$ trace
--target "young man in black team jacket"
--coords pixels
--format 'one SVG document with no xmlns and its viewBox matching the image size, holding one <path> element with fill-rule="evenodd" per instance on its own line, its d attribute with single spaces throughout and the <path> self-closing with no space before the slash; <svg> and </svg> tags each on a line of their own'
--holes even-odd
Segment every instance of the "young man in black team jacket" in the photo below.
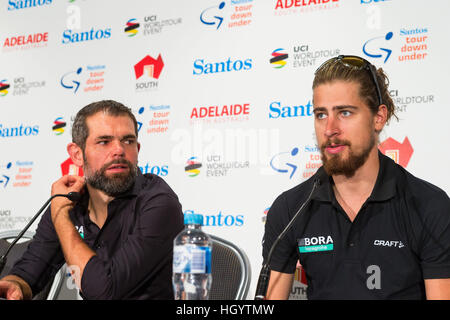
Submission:
<svg viewBox="0 0 450 320">
<path fill-rule="evenodd" d="M 312 178 L 280 195 L 272 205 L 267 217 L 263 248 L 263 255 L 265 260 L 274 241 L 309 195 L 316 180 L 320 180 L 320 185 L 314 192 L 308 206 L 275 250 L 270 265 L 271 270 L 267 298 L 272 299 L 285 299 L 289 296 L 297 261 L 303 266 L 307 279 L 307 298 L 313 299 L 450 299 L 450 200 L 446 193 L 437 187 L 412 175 L 389 158 L 379 152 L 377 146 L 380 132 L 393 114 L 395 109 L 387 87 L 388 81 L 383 71 L 378 69 L 362 58 L 353 56 L 339 56 L 325 62 L 316 72 L 313 86 L 314 124 L 318 145 L 321 151 L 323 165 Z"/>
<path fill-rule="evenodd" d="M 183 228 L 183 216 L 177 196 L 160 177 L 150 174 L 142 175 L 137 165 L 140 146 L 137 140 L 137 122 L 130 109 L 114 101 L 100 101 L 90 104 L 79 111 L 75 119 L 72 131 L 73 142 L 68 145 L 68 151 L 73 162 L 84 169 L 84 177 L 66 175 L 52 185 L 51 194 L 66 194 L 73 191 L 82 193 L 82 199 L 75 204 L 68 199 L 60 197 L 53 199 L 50 207 L 44 214 L 37 228 L 35 236 L 24 256 L 12 267 L 11 273 L 0 281 L 0 296 L 9 299 L 29 299 L 43 288 L 65 262 L 70 266 L 83 298 L 90 299 L 173 299 L 172 277 L 172 253 L 173 239 Z"/>
</svg>

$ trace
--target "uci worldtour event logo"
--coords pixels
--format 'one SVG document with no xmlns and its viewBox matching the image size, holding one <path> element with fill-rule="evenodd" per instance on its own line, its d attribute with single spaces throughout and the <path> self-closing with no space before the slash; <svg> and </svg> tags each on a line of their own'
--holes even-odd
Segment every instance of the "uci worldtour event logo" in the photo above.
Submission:
<svg viewBox="0 0 450 320">
<path fill-rule="evenodd" d="M 158 89 L 159 84 L 158 80 L 164 67 L 164 62 L 160 53 L 156 59 L 149 55 L 145 56 L 144 58 L 134 65 L 134 71 L 136 80 L 145 80 L 143 81 L 136 82 L 136 92 L 143 92 Z M 149 81 L 147 79 L 155 79 Z"/>
<path fill-rule="evenodd" d="M 292 67 L 295 68 L 316 67 L 325 60 L 340 54 L 340 50 L 338 48 L 332 49 L 313 49 L 307 44 L 294 45 L 290 54 L 285 50 L 281 48 L 277 49 L 272 52 L 272 57 L 269 61 L 274 68 L 280 69 L 284 67 L 287 63 L 287 59 L 290 57 Z"/>
<path fill-rule="evenodd" d="M 393 160 L 398 164 L 405 168 L 406 168 L 411 158 L 414 151 L 410 142 L 406 136 L 402 143 L 401 143 L 390 137 L 381 143 L 378 148 L 384 154 L 389 157 Z"/>
<path fill-rule="evenodd" d="M 200 173 L 200 168 L 202 167 L 202 163 L 197 160 L 199 159 L 195 156 L 191 156 L 187 161 L 185 168 L 185 172 L 189 174 L 187 175 L 190 177 L 195 177 L 199 175 Z"/>
<path fill-rule="evenodd" d="M 206 158 L 205 167 L 203 171 L 206 178 L 212 178 L 223 177 L 227 176 L 232 172 L 242 169 L 249 169 L 250 165 L 250 161 L 222 161 L 223 157 L 220 155 L 208 155 Z M 201 173 L 200 169 L 204 165 L 195 156 L 188 159 L 187 164 L 185 168 L 185 172 L 189 173 L 189 177 L 193 177 L 197 176 Z"/>
<path fill-rule="evenodd" d="M 429 39 L 429 31 L 427 27 L 415 27 L 413 28 L 401 28 L 396 34 L 392 31 L 373 37 L 368 40 L 363 44 L 362 51 L 368 58 L 377 59 L 381 62 L 386 63 L 394 58 L 399 62 L 413 62 L 423 60 L 427 58 L 429 49 L 428 45 Z M 397 57 L 392 58 L 394 51 Z"/>
<path fill-rule="evenodd" d="M 124 30 L 125 34 L 129 37 L 133 37 L 137 35 L 140 25 L 137 21 L 136 19 L 132 18 L 127 21 L 126 26 Z"/>
<path fill-rule="evenodd" d="M 213 62 L 205 61 L 205 59 L 199 59 L 195 60 L 193 65 L 194 69 L 193 71 L 193 75 L 203 75 L 220 73 L 231 72 L 247 71 L 252 69 L 252 59 L 248 58 L 244 60 L 245 59 L 232 59 L 229 57 L 228 59 L 223 61 L 217 62 Z"/>
<path fill-rule="evenodd" d="M 111 38 L 111 28 L 95 29 L 93 26 L 89 31 L 76 32 L 72 29 L 67 29 L 63 31 L 62 38 L 62 44 L 66 44 L 83 42 L 90 41 L 98 40 L 107 39 Z"/>
<path fill-rule="evenodd" d="M 229 1 L 218 1 L 211 6 L 209 6 L 201 11 L 200 17 L 200 21 L 203 25 L 212 30 L 220 30 L 230 28 L 244 27 L 250 25 L 253 19 L 253 0 L 231 0 Z"/>
<path fill-rule="evenodd" d="M 220 105 L 215 105 L 204 107 L 195 107 L 191 110 L 190 117 L 190 124 L 192 125 L 200 123 L 205 124 L 214 124 L 236 122 L 249 121 L 250 109 L 251 107 L 249 103 L 238 103 L 240 104 Z"/>
<path fill-rule="evenodd" d="M 48 31 L 43 33 L 37 33 L 22 35 L 7 37 L 3 43 L 2 52 L 10 52 L 20 50 L 26 50 L 30 49 L 46 47 L 48 43 Z"/>
<path fill-rule="evenodd" d="M 55 119 L 54 124 L 52 127 L 52 131 L 53 131 L 55 135 L 59 136 L 63 134 L 65 131 L 66 123 L 62 117 L 59 117 Z"/>
<path fill-rule="evenodd" d="M 4 79 L 0 81 L 0 97 L 2 97 L 6 96 L 9 92 L 10 86 L 7 80 L 8 79 Z"/>
<path fill-rule="evenodd" d="M 0 230 L 12 230 L 21 228 L 28 223 L 29 223 L 32 218 L 33 217 L 25 216 L 17 216 L 13 210 L 9 208 L 0 208 Z M 2 179 L 0 175 L 0 194 L 2 191 Z M 0 169 L 1 171 L 1 167 L 0 165 Z"/>
<path fill-rule="evenodd" d="M 182 21 L 182 17 L 172 18 L 161 18 L 156 15 L 147 15 L 138 21 L 135 17 L 128 20 L 124 29 L 125 34 L 129 37 L 134 37 L 139 34 L 142 34 L 142 36 L 149 36 L 157 34 L 161 34 L 165 29 L 180 25 L 181 25 Z M 139 23 L 139 21 L 143 21 L 143 23 Z"/>
<path fill-rule="evenodd" d="M 328 49 L 316 49 L 308 44 L 301 44 L 293 47 L 292 52 L 293 50 L 292 58 L 293 62 L 292 63 L 293 68 L 316 67 L 320 66 L 322 62 L 332 57 L 340 55 L 340 49 L 336 48 Z"/>
<path fill-rule="evenodd" d="M 8 160 L 6 163 L 0 163 L 0 194 L 4 190 L 11 188 L 21 188 L 28 187 L 31 185 L 33 178 L 33 171 L 34 165 L 33 161 L 17 161 L 13 162 Z"/>
<path fill-rule="evenodd" d="M 21 96 L 29 94 L 33 90 L 45 87 L 46 83 L 44 80 L 37 80 L 29 81 L 27 80 L 23 77 L 18 77 L 13 79 L 13 81 L 11 89 L 12 95 L 17 96 Z M 2 92 L 2 82 L 0 82 L 0 95 L 2 95 L 1 90 Z M 9 88 L 9 84 L 8 86 L 5 90 Z M 8 89 L 5 94 L 8 93 Z"/>
<path fill-rule="evenodd" d="M 435 95 L 433 94 L 406 95 L 401 95 L 399 89 L 393 89 L 389 92 L 396 108 L 396 112 L 406 112 L 409 107 L 413 105 L 420 104 L 418 105 L 426 104 L 435 103 Z"/>
<path fill-rule="evenodd" d="M 339 4 L 340 0 L 273 0 L 275 4 L 274 14 L 277 16 L 282 16 L 292 14 L 306 13 L 327 10 L 339 8 Z"/>
<path fill-rule="evenodd" d="M 8 5 L 7 10 L 9 11 L 18 10 L 35 7 L 41 7 L 45 6 L 50 5 L 52 4 L 52 0 L 8 0 Z"/>
<path fill-rule="evenodd" d="M 143 128 L 143 132 L 149 134 L 160 134 L 167 133 L 170 124 L 171 106 L 169 105 L 151 105 L 147 107 L 144 106 L 138 109 L 138 130 L 140 133 Z M 147 119 L 150 117 L 150 120 Z"/>
<path fill-rule="evenodd" d="M 82 92 L 99 92 L 104 88 L 106 65 L 89 65 L 85 67 L 78 67 L 70 70 L 63 74 L 60 79 L 60 85 L 65 89 L 74 94 Z"/>
<path fill-rule="evenodd" d="M 285 176 L 291 179 L 299 177 L 306 179 L 314 175 L 318 168 L 322 166 L 321 156 L 319 148 L 316 146 L 307 145 L 302 147 L 295 147 L 289 150 L 280 152 L 272 156 L 269 164 L 272 170 L 277 173 Z"/>
<path fill-rule="evenodd" d="M 211 214 L 207 214 L 199 213 L 198 211 L 189 209 L 184 211 L 184 214 L 201 214 L 203 217 L 203 225 L 206 227 L 242 227 L 244 224 L 244 214 L 230 214 L 224 213 L 220 209 L 218 213 Z"/>
<path fill-rule="evenodd" d="M 289 56 L 285 51 L 283 48 L 278 48 L 273 51 L 271 55 L 272 57 L 269 62 L 274 68 L 279 69 L 283 68 L 286 64 L 286 60 L 287 60 Z"/>
</svg>

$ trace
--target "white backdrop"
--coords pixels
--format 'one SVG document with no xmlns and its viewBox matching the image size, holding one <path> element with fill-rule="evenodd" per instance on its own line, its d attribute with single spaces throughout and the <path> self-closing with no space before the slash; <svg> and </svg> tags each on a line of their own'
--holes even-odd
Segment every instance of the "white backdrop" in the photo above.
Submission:
<svg viewBox="0 0 450 320">
<path fill-rule="evenodd" d="M 450 192 L 448 163 L 450 156 L 447 146 L 450 135 L 448 124 L 450 97 L 447 78 L 450 70 L 447 14 L 450 8 L 448 0 L 423 1 L 415 0 L 178 0 L 118 1 L 96 0 L 1 0 L 0 5 L 0 231 L 22 228 L 49 196 L 51 183 L 62 175 L 61 165 L 68 157 L 65 147 L 70 140 L 71 120 L 80 108 L 91 102 L 104 99 L 114 99 L 131 107 L 140 123 L 139 139 L 142 145 L 139 162 L 142 171 L 159 174 L 168 182 L 179 196 L 184 211 L 190 210 L 205 215 L 205 231 L 233 242 L 243 249 L 251 261 L 252 282 L 248 298 L 253 297 L 262 259 L 261 250 L 265 214 L 277 195 L 303 181 L 315 172 L 320 163 L 313 130 L 311 86 L 314 72 L 323 61 L 338 54 L 353 54 L 362 56 L 385 70 L 391 81 L 390 87 L 401 121 L 393 121 L 381 134 L 382 149 L 414 174 Z M 291 298 L 304 298 L 304 283 L 296 281 Z M 281 55 L 280 63 L 271 63 L 271 59 Z"/>
</svg>

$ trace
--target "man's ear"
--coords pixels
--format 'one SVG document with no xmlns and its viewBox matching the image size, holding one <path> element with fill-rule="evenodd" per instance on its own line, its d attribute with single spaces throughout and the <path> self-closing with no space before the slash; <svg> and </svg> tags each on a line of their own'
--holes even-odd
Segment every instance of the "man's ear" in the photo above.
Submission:
<svg viewBox="0 0 450 320">
<path fill-rule="evenodd" d="M 385 125 L 387 121 L 387 115 L 388 113 L 386 105 L 382 104 L 383 105 L 380 105 L 377 112 L 374 117 L 374 126 L 375 130 L 377 133 L 381 132 Z"/>
<path fill-rule="evenodd" d="M 84 164 L 84 160 L 83 153 L 82 149 L 76 144 L 72 142 L 73 143 L 69 143 L 67 147 L 67 150 L 73 163 L 77 166 L 83 168 Z"/>
</svg>

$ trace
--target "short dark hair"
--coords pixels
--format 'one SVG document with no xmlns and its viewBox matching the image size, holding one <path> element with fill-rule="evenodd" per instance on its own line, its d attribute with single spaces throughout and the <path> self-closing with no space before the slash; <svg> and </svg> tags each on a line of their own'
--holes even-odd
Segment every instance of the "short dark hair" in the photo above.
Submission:
<svg viewBox="0 0 450 320">
<path fill-rule="evenodd" d="M 367 70 L 346 65 L 340 62 L 339 59 L 331 59 L 326 62 L 316 72 L 313 83 L 313 89 L 322 84 L 329 83 L 338 80 L 353 82 L 360 84 L 359 92 L 360 96 L 366 102 L 373 114 L 378 113 L 379 101 L 377 91 L 370 73 Z M 398 121 L 398 118 L 395 113 L 395 106 L 388 89 L 389 80 L 382 68 L 377 68 L 376 73 L 377 81 L 380 87 L 381 99 L 386 106 L 388 111 L 387 118 L 388 122 L 393 115 Z"/>
<path fill-rule="evenodd" d="M 77 112 L 72 128 L 72 142 L 76 143 L 84 152 L 87 138 L 89 135 L 89 129 L 86 123 L 86 119 L 91 116 L 99 112 L 103 112 L 111 116 L 128 116 L 133 122 L 135 130 L 136 138 L 138 135 L 137 121 L 130 108 L 127 107 L 121 103 L 117 102 L 113 100 L 101 100 L 87 105 Z"/>
</svg>

